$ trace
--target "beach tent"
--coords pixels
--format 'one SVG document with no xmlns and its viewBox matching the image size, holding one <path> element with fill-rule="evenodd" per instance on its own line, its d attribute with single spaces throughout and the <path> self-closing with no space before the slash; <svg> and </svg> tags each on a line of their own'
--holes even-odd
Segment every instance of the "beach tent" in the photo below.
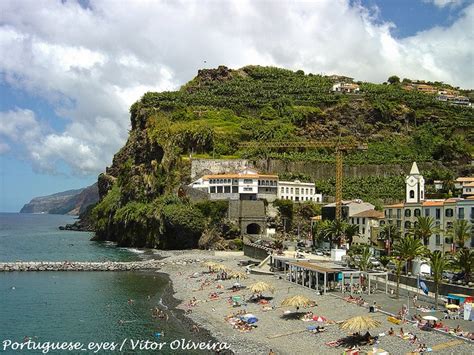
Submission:
<svg viewBox="0 0 474 355">
<path fill-rule="evenodd" d="M 314 316 L 313 319 L 314 321 L 323 323 L 328 321 L 327 320 L 325 317 L 319 316 Z"/>
<path fill-rule="evenodd" d="M 429 316 L 423 316 L 422 318 L 426 320 L 433 321 L 438 321 L 438 318 L 433 316 L 427 315 Z"/>
</svg>

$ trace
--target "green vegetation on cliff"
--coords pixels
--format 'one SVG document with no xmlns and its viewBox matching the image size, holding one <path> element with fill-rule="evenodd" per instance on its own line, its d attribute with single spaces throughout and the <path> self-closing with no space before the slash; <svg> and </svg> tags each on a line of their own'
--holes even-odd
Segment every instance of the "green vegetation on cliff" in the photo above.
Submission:
<svg viewBox="0 0 474 355">
<path fill-rule="evenodd" d="M 344 157 L 347 165 L 407 163 L 411 161 L 436 162 L 444 169 L 467 167 L 473 151 L 473 109 L 437 101 L 435 96 L 403 89 L 398 83 L 387 85 L 360 83 L 362 93 L 358 95 L 335 94 L 330 91 L 334 82 L 328 77 L 269 67 L 248 66 L 238 70 L 230 70 L 225 67 L 199 71 L 198 76 L 175 92 L 147 93 L 130 108 L 132 128 L 127 144 L 115 155 L 112 166 L 99 176 L 99 192 L 102 199 L 93 211 L 96 222 L 96 238 L 100 240 L 113 240 L 122 245 L 146 246 L 164 248 L 207 247 L 211 241 L 219 240 L 221 246 L 236 236 L 236 227 L 225 220 L 224 205 L 217 203 L 192 203 L 178 190 L 181 183 L 189 181 L 189 162 L 181 158 L 190 154 L 215 157 L 229 156 L 253 159 L 270 158 L 298 161 L 334 162 L 334 152 L 329 149 L 244 149 L 239 147 L 239 142 L 252 141 L 263 142 L 289 140 L 349 139 L 366 142 L 369 150 L 353 152 Z M 402 197 L 402 181 L 400 177 L 346 179 L 344 198 L 364 198 L 374 202 L 381 199 Z M 325 194 L 333 194 L 333 181 L 317 181 L 318 188 Z"/>
</svg>

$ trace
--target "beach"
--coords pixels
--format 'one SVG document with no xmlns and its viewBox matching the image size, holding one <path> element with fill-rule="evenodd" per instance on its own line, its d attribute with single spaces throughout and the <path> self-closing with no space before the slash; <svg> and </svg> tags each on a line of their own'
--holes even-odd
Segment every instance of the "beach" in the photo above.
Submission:
<svg viewBox="0 0 474 355">
<path fill-rule="evenodd" d="M 239 295 L 245 301 L 251 296 L 251 292 L 245 289 L 235 292 L 229 289 L 237 280 L 216 281 L 216 275 L 207 273 L 207 268 L 201 264 L 205 261 L 214 261 L 224 265 L 235 271 L 245 271 L 244 267 L 238 266 L 238 261 L 248 259 L 234 254 L 214 256 L 214 252 L 200 251 L 161 252 L 165 259 L 160 271 L 168 274 L 172 282 L 175 298 L 182 301 L 176 308 L 182 309 L 191 320 L 206 330 L 218 341 L 227 343 L 235 354 L 268 354 L 271 348 L 276 354 L 316 353 L 339 354 L 345 351 L 343 347 L 332 347 L 325 344 L 352 334 L 340 329 L 338 323 L 354 316 L 369 315 L 368 309 L 345 301 L 338 294 L 316 295 L 315 291 L 289 282 L 272 275 L 249 274 L 248 278 L 240 281 L 242 285 L 249 285 L 258 281 L 264 281 L 275 286 L 275 293 L 265 292 L 265 296 L 273 297 L 269 305 L 275 306 L 273 310 L 264 311 L 263 306 L 256 303 L 247 303 L 239 307 L 233 307 L 228 298 Z M 446 354 L 470 354 L 474 352 L 474 344 L 434 331 L 423 331 L 409 323 L 396 325 L 388 321 L 388 316 L 380 312 L 369 314 L 381 323 L 379 327 L 370 330 L 371 335 L 379 335 L 379 343 L 375 346 L 392 354 L 405 354 L 415 350 L 419 342 L 424 344 L 435 352 Z M 307 322 L 297 319 L 286 319 L 282 318 L 284 311 L 295 311 L 295 308 L 279 306 L 284 298 L 295 295 L 303 295 L 315 301 L 317 306 L 303 309 L 299 311 L 312 311 L 314 315 L 323 316 L 335 324 L 325 324 L 326 332 L 315 334 L 308 331 L 306 327 L 319 324 L 311 320 Z M 241 310 L 253 314 L 258 318 L 257 327 L 248 332 L 242 332 L 234 328 L 224 317 Z M 402 326 L 405 333 L 409 332 L 417 336 L 418 340 L 414 345 L 409 340 L 386 334 L 391 326 L 398 335 Z M 366 351 L 374 350 L 374 346 L 367 345 L 360 348 Z M 211 300 L 209 296 L 214 291 L 220 297 Z M 383 306 L 384 298 L 379 294 L 379 305 Z M 189 301 L 195 297 L 195 306 L 189 306 Z M 201 289 L 201 284 L 207 280 L 209 284 Z M 391 303 L 390 298 L 386 295 L 386 302 Z M 217 288 L 217 284 L 222 284 L 224 288 Z"/>
</svg>

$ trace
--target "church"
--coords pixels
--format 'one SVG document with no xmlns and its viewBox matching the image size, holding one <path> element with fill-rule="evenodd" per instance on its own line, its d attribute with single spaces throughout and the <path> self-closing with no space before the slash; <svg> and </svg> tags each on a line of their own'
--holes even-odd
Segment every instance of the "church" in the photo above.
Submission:
<svg viewBox="0 0 474 355">
<path fill-rule="evenodd" d="M 408 234 L 417 224 L 417 218 L 423 216 L 433 218 L 435 226 L 440 229 L 438 233 L 432 235 L 429 239 L 427 246 L 431 251 L 440 250 L 444 252 L 452 251 L 453 245 L 452 239 L 448 232 L 456 219 L 466 219 L 471 225 L 474 224 L 474 198 L 469 198 L 425 199 L 425 181 L 415 161 L 405 179 L 406 190 L 405 193 L 405 201 L 401 203 L 385 206 L 384 211 L 385 219 L 380 222 L 381 226 L 385 224 L 395 225 L 401 231 L 402 235 Z M 465 246 L 470 248 L 474 247 L 474 235 L 471 233 L 471 237 L 467 240 Z M 471 232 L 474 233 L 473 227 Z"/>
</svg>

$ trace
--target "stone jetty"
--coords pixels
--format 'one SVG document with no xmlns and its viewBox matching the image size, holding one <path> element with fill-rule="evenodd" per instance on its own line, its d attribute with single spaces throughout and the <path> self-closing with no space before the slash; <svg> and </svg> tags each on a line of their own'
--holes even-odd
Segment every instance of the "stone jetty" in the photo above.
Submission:
<svg viewBox="0 0 474 355">
<path fill-rule="evenodd" d="M 114 262 L 110 261 L 102 262 L 71 262 L 67 261 L 61 262 L 24 262 L 20 261 L 14 262 L 8 262 L 0 263 L 0 272 L 27 271 L 121 271 L 144 270 L 157 270 L 166 264 L 183 265 L 192 264 L 201 261 L 198 259 L 194 259 L 192 260 L 175 260 L 168 262 L 165 260 L 152 260 L 123 262 Z"/>
</svg>

